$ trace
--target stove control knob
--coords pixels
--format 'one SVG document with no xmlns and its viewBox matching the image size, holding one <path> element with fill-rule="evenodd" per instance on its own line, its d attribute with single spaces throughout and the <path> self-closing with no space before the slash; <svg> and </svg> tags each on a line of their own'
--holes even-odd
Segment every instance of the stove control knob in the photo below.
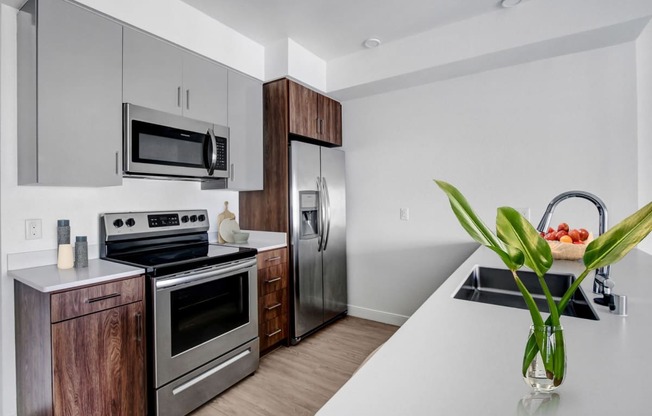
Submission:
<svg viewBox="0 0 652 416">
<path fill-rule="evenodd" d="M 123 220 L 121 219 L 115 219 L 113 223 L 114 227 L 119 228 L 121 228 L 124 224 Z"/>
<path fill-rule="evenodd" d="M 189 217 L 186 215 L 185 215 L 181 217 L 181 222 L 183 223 L 187 223 L 189 221 Z"/>
<path fill-rule="evenodd" d="M 197 216 L 195 215 L 191 215 L 190 217 L 190 221 L 192 222 L 196 222 L 197 220 Z"/>
<path fill-rule="evenodd" d="M 202 214 L 198 216 L 198 221 L 202 222 L 206 220 L 206 219 L 205 215 Z"/>
<path fill-rule="evenodd" d="M 127 222 L 125 222 L 128 227 L 133 227 L 135 224 L 135 220 L 132 218 L 130 218 L 125 221 Z"/>
</svg>

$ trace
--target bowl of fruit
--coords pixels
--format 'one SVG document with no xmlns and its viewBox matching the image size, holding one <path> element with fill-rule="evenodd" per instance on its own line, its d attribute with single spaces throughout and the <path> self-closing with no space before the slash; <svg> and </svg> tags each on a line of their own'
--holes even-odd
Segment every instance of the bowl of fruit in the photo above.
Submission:
<svg viewBox="0 0 652 416">
<path fill-rule="evenodd" d="M 553 259 L 564 260 L 578 260 L 583 257 L 587 246 L 593 238 L 591 233 L 584 228 L 576 229 L 571 229 L 567 223 L 560 223 L 556 230 L 551 227 L 545 232 L 541 232 L 541 236 L 547 241 L 551 248 Z"/>
</svg>

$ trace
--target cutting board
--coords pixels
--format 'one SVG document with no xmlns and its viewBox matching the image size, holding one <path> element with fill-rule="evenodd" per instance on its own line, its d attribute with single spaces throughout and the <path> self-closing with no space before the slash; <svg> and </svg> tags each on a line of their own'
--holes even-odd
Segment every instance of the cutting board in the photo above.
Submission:
<svg viewBox="0 0 652 416">
<path fill-rule="evenodd" d="M 220 243 L 225 243 L 227 242 L 220 233 L 220 228 L 222 221 L 227 220 L 235 220 L 235 214 L 228 210 L 228 201 L 225 201 L 224 206 L 224 211 L 219 214 L 218 215 L 217 219 L 218 241 Z"/>
</svg>

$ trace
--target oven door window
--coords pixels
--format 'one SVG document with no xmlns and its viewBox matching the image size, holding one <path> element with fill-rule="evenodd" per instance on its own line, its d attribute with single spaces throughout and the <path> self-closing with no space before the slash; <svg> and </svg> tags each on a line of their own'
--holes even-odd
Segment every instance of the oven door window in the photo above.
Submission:
<svg viewBox="0 0 652 416">
<path fill-rule="evenodd" d="M 210 138 L 207 133 L 200 133 L 152 124 L 132 119 L 132 158 L 134 162 L 206 169 L 207 167 L 206 147 L 210 145 Z"/>
<path fill-rule="evenodd" d="M 248 274 L 244 272 L 235 275 L 181 289 L 175 290 L 170 293 L 171 307 L 171 352 L 174 356 L 226 333 L 249 322 L 249 301 Z"/>
</svg>

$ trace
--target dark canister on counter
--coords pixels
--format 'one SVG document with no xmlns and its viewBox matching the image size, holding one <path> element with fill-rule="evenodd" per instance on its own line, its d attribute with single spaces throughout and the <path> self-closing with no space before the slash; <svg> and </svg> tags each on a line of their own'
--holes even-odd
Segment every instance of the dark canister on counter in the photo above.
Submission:
<svg viewBox="0 0 652 416">
<path fill-rule="evenodd" d="M 76 236 L 75 243 L 74 268 L 81 268 L 88 267 L 88 253 L 87 236 Z"/>
<path fill-rule="evenodd" d="M 69 220 L 65 219 L 57 220 L 57 246 L 63 244 L 70 244 L 70 229 Z"/>
</svg>

